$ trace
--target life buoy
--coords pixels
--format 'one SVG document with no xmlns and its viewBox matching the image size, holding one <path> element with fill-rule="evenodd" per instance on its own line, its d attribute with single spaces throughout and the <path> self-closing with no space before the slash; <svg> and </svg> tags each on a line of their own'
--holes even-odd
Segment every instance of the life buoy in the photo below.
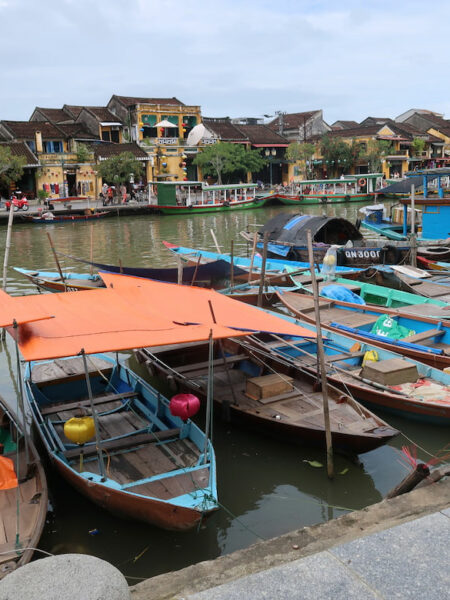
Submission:
<svg viewBox="0 0 450 600">
<path fill-rule="evenodd" d="M 360 178 L 358 181 L 358 185 L 361 187 L 365 185 L 366 185 L 367 182 L 365 178 Z"/>
</svg>

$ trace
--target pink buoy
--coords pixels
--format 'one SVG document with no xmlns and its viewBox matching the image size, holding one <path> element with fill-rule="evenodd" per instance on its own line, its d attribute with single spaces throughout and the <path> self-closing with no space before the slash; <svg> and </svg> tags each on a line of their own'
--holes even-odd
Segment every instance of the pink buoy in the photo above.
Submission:
<svg viewBox="0 0 450 600">
<path fill-rule="evenodd" d="M 178 394 L 174 396 L 170 399 L 169 408 L 172 415 L 180 417 L 184 421 L 193 416 L 199 411 L 200 407 L 200 402 L 199 398 L 194 395 L 189 393 L 183 394 Z"/>
</svg>

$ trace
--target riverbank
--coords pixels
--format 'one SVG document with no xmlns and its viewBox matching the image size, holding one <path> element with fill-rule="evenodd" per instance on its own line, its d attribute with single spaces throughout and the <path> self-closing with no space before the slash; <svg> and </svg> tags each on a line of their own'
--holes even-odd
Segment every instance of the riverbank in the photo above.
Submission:
<svg viewBox="0 0 450 600">
<path fill-rule="evenodd" d="M 360 597 L 394 597 L 382 593 L 383 582 L 369 588 L 370 579 L 379 577 L 391 586 L 396 585 L 400 596 L 412 598 L 442 598 L 445 594 L 442 587 L 448 578 L 447 549 L 441 546 L 442 538 L 448 539 L 450 528 L 450 478 L 390 500 L 386 500 L 324 523 L 300 529 L 221 557 L 149 579 L 131 588 L 131 599 L 136 600 L 202 599 L 263 598 L 349 598 L 349 591 L 358 592 Z M 311 587 L 309 596 L 301 589 L 304 583 Z M 276 596 L 271 596 L 270 589 L 276 589 Z M 423 595 L 423 586 L 427 585 L 427 593 Z"/>
</svg>

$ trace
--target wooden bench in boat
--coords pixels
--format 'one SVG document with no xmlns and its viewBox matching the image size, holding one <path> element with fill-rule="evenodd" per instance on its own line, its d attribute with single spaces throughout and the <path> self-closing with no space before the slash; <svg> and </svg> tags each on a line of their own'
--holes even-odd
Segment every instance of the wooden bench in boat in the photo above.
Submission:
<svg viewBox="0 0 450 600">
<path fill-rule="evenodd" d="M 101 448 L 109 452 L 113 451 L 126 449 L 135 446 L 151 443 L 157 443 L 178 436 L 180 432 L 180 428 L 175 428 L 167 430 L 153 433 L 142 433 L 134 435 L 129 435 L 119 439 L 101 441 Z M 66 451 L 62 454 L 68 459 L 78 457 L 83 449 L 83 455 L 86 456 L 94 454 L 97 452 L 96 444 L 91 444 L 87 446 L 74 448 Z"/>
<path fill-rule="evenodd" d="M 442 336 L 445 332 L 445 330 L 439 329 L 430 329 L 404 338 L 401 340 L 410 343 L 417 343 L 431 338 L 436 337 Z"/>
<path fill-rule="evenodd" d="M 188 372 L 202 370 L 208 367 L 210 361 L 205 361 L 198 363 L 193 363 L 174 368 L 179 373 L 186 373 Z M 248 358 L 247 354 L 238 354 L 224 357 L 227 364 L 231 364 Z M 223 357 L 218 359 L 216 359 L 212 362 L 213 366 L 218 366 L 223 365 L 224 361 Z"/>
<path fill-rule="evenodd" d="M 31 379 L 37 387 L 41 387 L 58 384 L 63 382 L 79 380 L 86 377 L 82 357 L 74 357 L 69 359 L 59 359 L 52 361 L 34 365 L 31 374 Z M 114 365 L 110 362 L 97 357 L 88 357 L 87 363 L 88 365 L 88 371 L 90 376 L 98 374 L 99 371 L 106 376 L 111 373 Z"/>
<path fill-rule="evenodd" d="M 364 356 L 365 352 L 346 352 L 338 354 L 329 356 L 325 356 L 325 362 L 328 363 L 336 362 L 353 358 L 358 358 Z"/>
<path fill-rule="evenodd" d="M 91 402 L 89 399 L 84 399 L 68 403 L 61 402 L 63 403 L 52 404 L 40 409 L 41 415 L 46 416 L 57 413 L 62 410 L 65 411 L 80 407 L 90 406 Z M 104 396 L 93 398 L 93 404 L 96 405 L 103 404 L 117 400 L 130 399 L 137 397 L 139 393 L 131 391 L 117 394 L 109 394 Z"/>
</svg>

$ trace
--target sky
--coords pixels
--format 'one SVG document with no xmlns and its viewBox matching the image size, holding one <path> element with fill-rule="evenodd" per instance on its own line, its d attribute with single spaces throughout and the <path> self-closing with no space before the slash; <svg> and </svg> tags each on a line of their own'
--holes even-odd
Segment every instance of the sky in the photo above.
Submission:
<svg viewBox="0 0 450 600">
<path fill-rule="evenodd" d="M 393 118 L 411 108 L 430 109 L 450 117 L 449 41 L 450 0 L 419 1 L 415 0 L 269 0 L 0 0 L 0 120 L 28 120 L 36 106 L 58 108 L 64 104 L 105 106 L 112 94 L 143 97 L 176 97 L 187 105 L 200 105 L 204 117 L 259 117 L 281 111 L 290 113 L 322 109 L 325 121 L 330 124 L 337 120 L 362 120 L 368 116 Z"/>
</svg>

